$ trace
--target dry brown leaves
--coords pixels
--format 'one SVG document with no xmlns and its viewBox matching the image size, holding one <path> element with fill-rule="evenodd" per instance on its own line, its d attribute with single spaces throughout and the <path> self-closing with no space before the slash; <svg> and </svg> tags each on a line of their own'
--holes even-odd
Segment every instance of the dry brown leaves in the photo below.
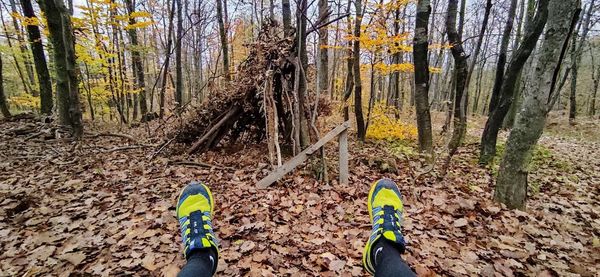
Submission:
<svg viewBox="0 0 600 277">
<path fill-rule="evenodd" d="M 507 210 L 491 202 L 490 173 L 474 165 L 476 146 L 470 146 L 458 153 L 446 179 L 440 183 L 428 175 L 413 181 L 406 161 L 396 161 L 399 173 L 383 173 L 370 159 L 390 156 L 383 148 L 370 144 L 352 147 L 351 185 L 325 184 L 315 181 L 308 169 L 300 170 L 269 190 L 257 190 L 253 184 L 265 174 L 266 152 L 259 146 L 249 146 L 233 154 L 226 149 L 196 157 L 197 161 L 231 167 L 235 170 L 169 165 L 167 158 L 147 159 L 151 149 L 137 148 L 104 153 L 101 149 L 129 145 L 129 140 L 116 137 L 88 138 L 76 147 L 68 142 L 38 138 L 24 141 L 23 137 L 2 133 L 0 145 L 0 206 L 0 271 L 2 276 L 91 274 L 104 276 L 133 275 L 175 276 L 183 264 L 174 204 L 178 191 L 191 180 L 205 180 L 213 191 L 217 203 L 214 225 L 222 243 L 218 274 L 222 276 L 367 276 L 361 265 L 362 250 L 370 228 L 365 202 L 370 182 L 385 176 L 396 179 L 405 197 L 406 207 L 404 232 L 409 243 L 405 259 L 421 276 L 522 276 L 598 276 L 599 196 L 599 179 L 598 145 L 543 139 L 544 143 L 573 165 L 572 173 L 544 171 L 531 177 L 545 182 L 541 193 L 531 196 L 527 212 Z M 5 130 L 16 127 L 18 123 L 3 123 L 0 129 Z M 169 157 L 169 159 L 190 159 L 186 157 Z"/>
</svg>

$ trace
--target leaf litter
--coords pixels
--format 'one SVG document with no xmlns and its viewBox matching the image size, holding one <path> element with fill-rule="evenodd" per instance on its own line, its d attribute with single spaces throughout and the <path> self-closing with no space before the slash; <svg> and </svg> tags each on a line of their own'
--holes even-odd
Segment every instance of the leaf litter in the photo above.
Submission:
<svg viewBox="0 0 600 277">
<path fill-rule="evenodd" d="M 267 173 L 267 156 L 260 145 L 248 145 L 234 154 L 226 148 L 193 157 L 193 161 L 223 166 L 215 167 L 193 167 L 169 162 L 190 159 L 173 153 L 150 160 L 151 149 L 135 146 L 136 142 L 119 136 L 99 136 L 88 138 L 78 145 L 61 139 L 27 138 L 8 132 L 19 126 L 15 123 L 2 123 L 0 150 L 0 206 L 0 276 L 64 276 L 84 274 L 103 276 L 123 275 L 174 276 L 184 264 L 175 214 L 175 202 L 179 191 L 192 180 L 201 180 L 209 184 L 215 196 L 216 214 L 213 222 L 222 245 L 218 271 L 219 276 L 367 276 L 361 265 L 362 251 L 370 229 L 366 200 L 370 183 L 386 176 L 397 181 L 405 199 L 404 231 L 409 247 L 404 257 L 420 276 L 597 276 L 600 272 L 600 209 L 600 150 L 598 143 L 543 136 L 541 143 L 554 154 L 551 159 L 562 161 L 565 166 L 557 168 L 555 163 L 542 164 L 530 177 L 530 183 L 537 184 L 540 193 L 530 193 L 527 211 L 507 210 L 491 201 L 493 171 L 476 166 L 477 145 L 471 144 L 461 148 L 444 179 L 438 182 L 434 170 L 429 174 L 415 174 L 416 159 L 398 159 L 379 143 L 368 143 L 360 146 L 351 141 L 351 175 L 349 185 L 316 181 L 309 165 L 288 176 L 269 190 L 258 190 L 253 184 Z M 131 137 L 144 138 L 144 129 L 139 127 Z M 156 143 L 151 137 L 145 143 Z M 117 147 L 123 150 L 104 151 Z"/>
</svg>

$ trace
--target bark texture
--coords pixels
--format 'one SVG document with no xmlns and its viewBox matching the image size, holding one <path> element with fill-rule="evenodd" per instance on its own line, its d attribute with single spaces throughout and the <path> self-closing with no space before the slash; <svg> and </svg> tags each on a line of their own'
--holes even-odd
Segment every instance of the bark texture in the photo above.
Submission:
<svg viewBox="0 0 600 277">
<path fill-rule="evenodd" d="M 132 48 L 131 51 L 132 67 L 136 81 L 135 86 L 139 90 L 138 95 L 139 106 L 142 116 L 146 115 L 148 111 L 146 96 L 146 89 L 144 71 L 143 65 L 139 48 L 138 37 L 136 28 L 131 28 L 127 30 Z M 128 13 L 132 13 L 135 12 L 135 6 L 132 0 L 125 0 L 126 5 Z M 129 17 L 129 24 L 132 25 L 137 23 L 134 17 Z"/>
<path fill-rule="evenodd" d="M 513 28 L 515 13 L 516 15 L 517 0 L 511 0 L 511 2 L 508 13 L 508 18 L 503 32 L 501 44 L 498 57 L 498 60 L 496 68 L 496 73 L 494 85 L 492 91 L 491 99 L 489 105 L 489 113 L 493 112 L 498 104 L 498 100 L 500 96 L 500 92 L 503 81 L 505 66 L 507 57 L 508 45 L 510 41 L 510 36 Z"/>
<path fill-rule="evenodd" d="M 418 134 L 419 147 L 420 151 L 425 153 L 430 156 L 433 154 L 433 147 L 431 121 L 428 96 L 429 86 L 428 48 L 428 26 L 429 16 L 431 12 L 430 0 L 417 0 L 417 13 L 415 23 L 415 31 L 413 52 L 415 81 L 414 89 Z"/>
<path fill-rule="evenodd" d="M 483 132 L 480 147 L 480 155 L 479 164 L 487 164 L 492 160 L 496 153 L 496 145 L 498 133 L 514 99 L 514 94 L 516 89 L 518 77 L 531 53 L 534 49 L 548 19 L 548 4 L 549 0 L 540 0 L 537 11 L 530 28 L 526 33 L 523 41 L 512 57 L 503 79 L 498 101 L 497 107 L 490 113 Z"/>
<path fill-rule="evenodd" d="M 543 43 L 541 47 L 539 60 L 535 70 L 534 86 L 526 93 L 521 111 L 517 116 L 515 124 L 509 136 L 499 171 L 494 196 L 495 200 L 505 204 L 510 208 L 524 209 L 526 204 L 528 167 L 532 156 L 532 152 L 543 131 L 547 115 L 550 110 L 553 95 L 562 60 L 568 44 L 569 39 L 580 12 L 578 0 L 564 0 L 560 1 L 550 1 L 548 8 L 549 12 L 548 21 Z"/>
<path fill-rule="evenodd" d="M 364 141 L 366 136 L 366 131 L 362 108 L 362 84 L 360 72 L 360 40 L 356 39 L 353 44 L 353 55 L 354 89 L 354 102 L 355 113 L 357 128 L 357 135 L 359 140 Z M 361 33 L 362 9 L 362 0 L 355 0 L 355 4 L 356 16 L 354 27 L 354 37 L 359 38 Z"/>
<path fill-rule="evenodd" d="M 40 93 L 40 102 L 41 113 L 48 115 L 52 114 L 53 103 L 52 86 L 41 38 L 41 34 L 38 26 L 34 25 L 27 25 L 27 30 L 29 42 L 30 43 L 36 72 L 38 78 Z M 21 0 L 21 4 L 24 16 L 30 18 L 36 17 L 31 1 L 32 0 Z"/>
<path fill-rule="evenodd" d="M 83 134 L 82 113 L 79 101 L 78 80 L 78 69 L 76 61 L 74 48 L 75 42 L 69 13 L 62 0 L 43 0 L 39 2 L 47 18 L 47 24 L 50 34 L 49 38 L 54 47 L 53 50 L 57 79 L 57 101 L 59 124 L 71 127 L 73 137 L 80 138 Z"/>
<path fill-rule="evenodd" d="M 223 6 L 221 1 L 227 1 L 225 0 L 217 0 L 217 18 L 221 43 L 221 52 L 223 59 L 223 70 L 225 79 L 228 81 L 231 79 L 229 69 L 229 57 L 228 48 L 227 31 L 225 27 L 224 19 Z"/>
<path fill-rule="evenodd" d="M 0 111 L 4 117 L 4 118 L 8 118 L 12 116 L 8 108 L 6 97 L 4 91 L 3 80 L 3 63 L 1 55 L 0 56 Z"/>
<path fill-rule="evenodd" d="M 462 45 L 461 37 L 456 28 L 458 0 L 449 0 L 448 5 L 448 10 L 446 24 L 447 33 L 450 44 L 452 46 L 451 51 L 454 62 L 454 68 L 455 80 L 453 89 L 454 91 L 454 125 L 453 134 L 449 144 L 449 157 L 455 154 L 456 150 L 462 143 L 467 127 L 467 118 L 466 111 L 468 95 L 467 85 L 468 71 L 468 60 Z"/>
</svg>

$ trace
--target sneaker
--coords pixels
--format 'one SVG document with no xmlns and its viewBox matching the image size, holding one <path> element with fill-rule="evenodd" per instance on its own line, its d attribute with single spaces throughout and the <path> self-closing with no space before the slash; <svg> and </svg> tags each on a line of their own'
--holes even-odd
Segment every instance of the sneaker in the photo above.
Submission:
<svg viewBox="0 0 600 277">
<path fill-rule="evenodd" d="M 184 254 L 187 259 L 192 251 L 197 250 L 213 248 L 218 258 L 218 241 L 214 233 L 211 220 L 214 206 L 214 200 L 209 188 L 203 183 L 192 182 L 183 189 L 178 198 L 176 211 L 178 220 L 180 225 L 181 235 L 184 246 Z"/>
<path fill-rule="evenodd" d="M 387 240 L 397 247 L 400 253 L 404 253 L 406 244 L 403 236 L 401 232 L 401 227 L 403 208 L 403 203 L 401 199 L 401 195 L 397 186 L 391 179 L 382 179 L 372 183 L 368 197 L 368 208 L 371 221 L 373 225 L 372 230 L 363 253 L 363 264 L 365 268 L 369 273 L 374 274 L 375 270 L 375 253 L 372 253 L 375 244 L 382 238 Z"/>
</svg>

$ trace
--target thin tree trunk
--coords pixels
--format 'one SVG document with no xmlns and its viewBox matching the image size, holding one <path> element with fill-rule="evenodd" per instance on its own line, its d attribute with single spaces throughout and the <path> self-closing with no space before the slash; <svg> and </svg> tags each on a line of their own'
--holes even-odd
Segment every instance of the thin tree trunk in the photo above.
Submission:
<svg viewBox="0 0 600 277">
<path fill-rule="evenodd" d="M 308 5 L 307 0 L 300 0 L 296 15 L 296 20 L 297 31 L 296 35 L 297 45 L 297 52 L 299 71 L 298 78 L 299 76 L 297 94 L 298 103 L 299 107 L 297 116 L 299 125 L 295 127 L 299 128 L 300 134 L 300 143 L 301 149 L 305 149 L 310 143 L 308 124 L 305 112 L 305 105 L 307 89 L 306 71 L 308 68 L 308 59 L 306 45 L 306 37 L 307 19 Z"/>
<path fill-rule="evenodd" d="M 415 99 L 419 147 L 420 151 L 426 153 L 430 158 L 433 154 L 433 145 L 431 121 L 428 96 L 429 84 L 428 51 L 428 22 L 431 9 L 429 0 L 417 0 L 417 13 L 415 23 L 415 32 L 413 52 L 415 72 L 414 75 L 414 99 Z"/>
<path fill-rule="evenodd" d="M 498 174 L 494 195 L 495 200 L 505 204 L 510 208 L 524 209 L 526 204 L 528 169 L 534 147 L 537 143 L 543 131 L 547 115 L 551 108 L 553 93 L 557 93 L 555 87 L 562 60 L 566 51 L 569 40 L 581 10 L 578 6 L 579 0 L 564 0 L 560 1 L 551 1 L 549 7 L 548 26 L 540 52 L 539 62 L 536 67 L 534 80 L 535 84 L 525 98 L 521 111 L 518 115 L 514 126 L 509 136 Z M 538 6 L 544 6 L 546 0 L 542 0 Z"/>
<path fill-rule="evenodd" d="M 138 48 L 139 47 L 137 30 L 135 28 L 131 28 L 127 30 L 132 48 L 131 53 L 132 67 L 136 81 L 136 89 L 139 89 L 138 96 L 140 111 L 142 117 L 148 113 L 146 94 L 147 94 L 145 82 L 144 70 L 142 62 L 141 55 Z M 135 6 L 132 0 L 125 0 L 127 10 L 129 14 L 135 12 Z M 136 18 L 129 16 L 129 24 L 132 25 L 136 24 Z"/>
<path fill-rule="evenodd" d="M 577 44 L 577 32 L 573 36 L 573 40 L 571 57 L 572 63 L 571 77 L 570 96 L 569 121 L 572 125 L 575 121 L 577 113 L 576 97 L 577 91 L 577 83 L 579 64 L 580 63 L 584 45 L 587 39 L 591 24 L 591 18 L 593 14 L 594 4 L 595 0 L 591 0 L 584 19 L 583 26 L 583 30 L 580 38 Z"/>
<path fill-rule="evenodd" d="M 32 90 L 31 85 L 28 81 L 24 75 L 22 70 L 21 65 L 17 56 L 14 52 L 11 51 L 11 55 L 14 61 L 16 70 L 19 77 L 23 85 L 23 87 L 25 91 L 25 93 L 29 94 L 33 94 Z M 4 31 L 7 44 L 10 50 L 13 47 L 11 35 L 8 32 L 7 26 L 6 25 L 4 21 L 3 13 L 1 11 L 0 14 L 0 21 L 2 24 Z"/>
<path fill-rule="evenodd" d="M 175 46 L 175 59 L 176 75 L 175 98 L 176 111 L 177 113 L 181 112 L 181 107 L 183 103 L 183 82 L 182 59 L 182 46 L 183 30 L 183 26 L 182 5 L 181 0 L 177 0 L 177 36 Z"/>
<path fill-rule="evenodd" d="M 221 43 L 221 47 L 223 62 L 223 70 L 225 79 L 228 83 L 230 81 L 229 62 L 229 58 L 227 32 L 225 28 L 224 19 L 223 9 L 221 1 L 227 1 L 225 0 L 217 0 L 217 18 Z"/>
<path fill-rule="evenodd" d="M 288 0 L 282 0 L 282 16 L 284 32 L 284 35 L 287 36 L 291 35 L 292 30 L 291 23 L 291 14 L 290 1 Z"/>
<path fill-rule="evenodd" d="M 168 81 L 169 66 L 171 53 L 172 42 L 173 28 L 173 20 L 175 12 L 176 4 L 175 0 L 171 0 L 172 2 L 169 17 L 169 24 L 167 38 L 166 55 L 164 68 L 161 87 L 160 95 L 159 108 L 159 116 L 161 119 L 164 115 L 165 103 L 165 94 L 166 88 Z"/>
<path fill-rule="evenodd" d="M 8 118 L 12 116 L 8 108 L 6 97 L 4 91 L 3 80 L 4 82 L 3 73 L 3 64 L 2 57 L 0 54 L 0 111 L 4 117 L 4 118 Z"/>
<path fill-rule="evenodd" d="M 318 30 L 319 38 L 319 51 L 318 84 L 317 84 L 321 94 L 324 95 L 329 95 L 328 88 L 329 65 L 328 44 L 328 26 L 323 26 Z M 319 14 L 319 20 L 320 24 L 327 23 L 329 20 L 329 16 L 330 12 L 327 0 L 319 0 L 319 4 L 318 8 Z"/>
<path fill-rule="evenodd" d="M 352 93 L 354 85 L 353 67 L 352 58 L 353 60 L 352 47 L 351 48 L 352 43 L 349 39 L 346 48 L 347 55 L 346 62 L 346 71 L 345 88 L 343 98 L 343 106 L 344 120 L 347 121 L 349 120 L 349 105 L 348 101 Z M 347 28 L 347 36 L 350 37 L 352 36 L 352 32 L 351 21 L 350 17 L 348 17 Z M 351 5 L 352 0 L 348 0 L 347 4 L 347 8 L 346 12 L 349 13 Z"/>
<path fill-rule="evenodd" d="M 355 0 L 355 5 L 356 15 L 354 27 L 354 38 L 357 38 L 353 43 L 353 60 L 354 82 L 354 102 L 355 113 L 357 128 L 357 135 L 359 140 L 364 141 L 366 136 L 366 132 L 365 123 L 363 116 L 362 105 L 362 84 L 360 70 L 360 42 L 359 38 L 361 34 L 362 8 L 362 0 Z"/>
<path fill-rule="evenodd" d="M 31 57 L 29 56 L 27 47 L 25 41 L 24 37 L 23 37 L 21 28 L 17 21 L 17 17 L 11 16 L 13 20 L 13 24 L 19 47 L 24 63 L 29 83 L 33 86 L 35 82 L 34 71 L 33 66 L 31 62 Z M 15 0 L 9 0 L 10 4 L 12 13 L 18 14 L 17 7 Z M 37 97 L 38 93 L 34 87 L 32 87 L 32 95 Z"/>
<path fill-rule="evenodd" d="M 467 119 L 466 111 L 468 95 L 467 79 L 468 77 L 468 60 L 462 45 L 462 40 L 460 36 L 461 31 L 456 29 L 456 23 L 458 0 L 449 0 L 448 5 L 448 13 L 446 23 L 447 34 L 450 45 L 455 67 L 454 69 L 455 73 L 454 96 L 454 125 L 453 134 L 449 144 L 449 158 L 453 156 L 458 148 L 462 143 L 466 131 Z M 465 11 L 461 6 L 461 13 Z M 483 28 L 482 33 L 486 30 Z M 466 2 L 462 1 L 463 5 Z"/>
<path fill-rule="evenodd" d="M 503 78 L 502 85 L 498 98 L 496 109 L 490 112 L 488 119 L 485 126 L 481 141 L 481 150 L 479 164 L 488 164 L 494 158 L 496 151 L 496 145 L 498 133 L 502 125 L 504 119 L 514 98 L 514 94 L 519 74 L 522 70 L 527 60 L 531 54 L 544 28 L 548 15 L 548 10 L 547 6 L 549 0 L 541 0 L 538 4 L 538 9 L 530 29 L 526 33 L 523 41 L 513 56 Z"/>
<path fill-rule="evenodd" d="M 515 13 L 516 15 L 517 0 L 511 0 L 511 2 L 508 13 L 508 18 L 503 32 L 501 44 L 499 52 L 494 85 L 492 92 L 491 99 L 489 105 L 489 113 L 493 112 L 498 104 L 498 100 L 500 96 L 500 91 L 502 86 L 507 55 L 509 40 L 510 42 L 510 36 L 513 28 Z"/>
<path fill-rule="evenodd" d="M 34 61 L 39 84 L 40 91 L 41 113 L 48 115 L 52 113 L 53 104 L 52 87 L 50 76 L 42 43 L 40 31 L 38 25 L 28 24 L 27 29 L 28 37 Z M 24 16 L 28 18 L 36 18 L 31 0 L 21 0 L 21 4 Z"/>
</svg>

